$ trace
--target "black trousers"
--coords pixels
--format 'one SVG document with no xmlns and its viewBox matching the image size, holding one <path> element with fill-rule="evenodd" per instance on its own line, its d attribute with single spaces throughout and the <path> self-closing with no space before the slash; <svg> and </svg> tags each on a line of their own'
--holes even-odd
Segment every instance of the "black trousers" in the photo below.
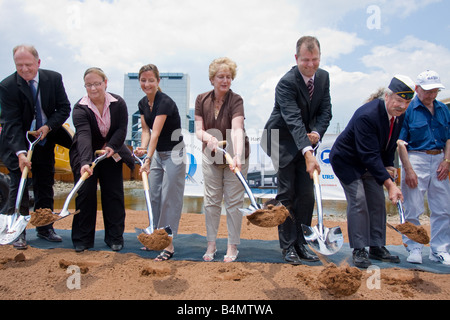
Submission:
<svg viewBox="0 0 450 320">
<path fill-rule="evenodd" d="M 85 246 L 89 248 L 94 247 L 96 221 L 97 219 L 97 182 L 100 186 L 101 202 L 105 231 L 105 235 L 104 242 L 110 246 L 114 244 L 123 244 L 123 236 L 125 224 L 125 216 L 124 193 L 123 184 L 122 161 L 116 162 L 110 157 L 98 163 L 94 170 L 92 176 L 87 179 L 79 190 L 75 201 L 76 205 L 76 209 L 81 211 L 74 216 L 72 227 L 72 241 L 74 246 Z M 75 183 L 77 183 L 81 176 L 79 170 L 74 171 Z"/>
<path fill-rule="evenodd" d="M 278 192 L 276 199 L 282 203 L 289 210 L 290 215 L 283 224 L 278 227 L 280 247 L 283 249 L 287 249 L 292 246 L 306 244 L 301 225 L 304 224 L 310 226 L 311 224 L 315 201 L 314 196 L 314 190 L 313 181 L 306 170 L 305 159 L 300 152 L 294 160 L 285 167 L 279 169 L 277 174 Z"/>
<path fill-rule="evenodd" d="M 31 169 L 34 200 L 34 210 L 45 208 L 48 208 L 54 211 L 54 193 L 53 188 L 54 182 L 55 164 L 54 153 L 55 143 L 50 140 L 43 146 L 38 144 L 34 147 L 32 159 L 32 171 Z M 12 214 L 14 213 L 18 190 L 22 174 L 20 169 L 10 170 L 10 189 L 7 214 Z M 24 191 L 19 211 L 23 215 L 29 215 L 29 201 L 28 188 L 26 187 Z M 53 228 L 53 224 L 35 228 L 39 232 L 45 232 L 45 231 Z"/>
</svg>

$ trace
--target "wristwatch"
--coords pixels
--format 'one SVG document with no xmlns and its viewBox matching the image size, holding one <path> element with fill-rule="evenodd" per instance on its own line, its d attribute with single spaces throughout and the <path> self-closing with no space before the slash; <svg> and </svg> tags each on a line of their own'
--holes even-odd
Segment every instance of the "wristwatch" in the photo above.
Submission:
<svg viewBox="0 0 450 320">
<path fill-rule="evenodd" d="M 450 159 L 444 159 L 445 162 L 450 163 Z"/>
</svg>

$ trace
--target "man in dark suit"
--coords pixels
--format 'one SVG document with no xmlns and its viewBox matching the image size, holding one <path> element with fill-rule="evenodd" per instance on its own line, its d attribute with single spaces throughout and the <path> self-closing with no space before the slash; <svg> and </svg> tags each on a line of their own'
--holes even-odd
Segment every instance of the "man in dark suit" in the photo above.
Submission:
<svg viewBox="0 0 450 320">
<path fill-rule="evenodd" d="M 275 106 L 265 128 L 261 142 L 261 146 L 271 158 L 274 166 L 277 171 L 278 187 L 277 199 L 289 209 L 291 215 L 279 228 L 279 239 L 284 259 L 291 264 L 300 264 L 302 259 L 312 261 L 317 261 L 318 257 L 306 250 L 306 242 L 304 238 L 301 225 L 311 225 L 312 216 L 315 202 L 312 176 L 315 169 L 320 173 L 320 167 L 314 155 L 312 146 L 316 145 L 326 132 L 332 117 L 329 87 L 329 73 L 319 68 L 321 54 L 319 41 L 315 37 L 306 36 L 299 39 L 297 43 L 296 59 L 297 65 L 284 75 L 276 87 Z"/>
<path fill-rule="evenodd" d="M 415 84 L 411 79 L 405 76 L 398 75 L 393 78 L 387 90 L 381 94 L 380 98 L 374 99 L 365 104 L 357 110 L 343 132 L 337 138 L 330 153 L 330 161 L 334 171 L 343 186 L 347 201 L 347 221 L 350 246 L 353 250 L 353 262 L 357 267 L 366 268 L 372 264 L 368 258 L 397 263 L 401 261 L 397 256 L 392 256 L 385 247 L 386 237 L 386 216 L 385 199 L 383 186 L 385 186 L 389 194 L 389 199 L 395 204 L 403 199 L 401 191 L 392 180 L 397 175 L 394 166 L 394 158 L 398 139 L 406 110 L 414 94 Z M 368 253 L 364 247 L 370 247 Z"/>
<path fill-rule="evenodd" d="M 10 172 L 11 182 L 7 214 L 13 214 L 21 173 L 26 165 L 32 172 L 33 189 L 35 200 L 35 209 L 46 208 L 53 210 L 54 158 L 54 148 L 56 142 L 65 147 L 70 147 L 71 139 L 67 140 L 67 133 L 62 129 L 62 125 L 70 115 L 70 104 L 65 91 L 61 75 L 53 71 L 39 69 L 40 63 L 38 52 L 31 46 L 21 45 L 14 48 L 13 57 L 17 71 L 3 80 L 0 84 L 0 104 L 2 108 L 1 119 L 2 131 L 0 137 L 0 145 L 2 160 Z M 26 159 L 27 151 L 29 147 L 26 138 L 27 131 L 37 131 L 36 136 L 42 134 L 40 143 L 35 146 L 31 162 Z M 61 237 L 54 232 L 53 226 L 37 227 L 37 236 L 50 241 L 61 241 Z M 20 208 L 21 215 L 29 215 L 29 201 L 27 188 L 25 190 Z M 13 244 L 18 249 L 27 249 L 25 230 Z"/>
</svg>

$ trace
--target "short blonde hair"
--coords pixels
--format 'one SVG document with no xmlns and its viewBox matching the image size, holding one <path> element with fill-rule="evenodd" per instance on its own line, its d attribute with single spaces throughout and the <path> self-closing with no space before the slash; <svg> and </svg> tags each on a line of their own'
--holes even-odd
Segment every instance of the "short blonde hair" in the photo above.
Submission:
<svg viewBox="0 0 450 320">
<path fill-rule="evenodd" d="M 231 73 L 233 81 L 235 77 L 237 72 L 237 64 L 233 61 L 230 59 L 226 57 L 221 57 L 223 58 L 218 58 L 212 61 L 209 67 L 209 79 L 212 80 L 217 73 L 223 68 L 224 68 L 228 69 Z"/>
<path fill-rule="evenodd" d="M 104 81 L 108 80 L 106 75 L 103 70 L 97 67 L 92 67 L 88 69 L 87 69 L 84 74 L 83 79 L 89 74 L 92 73 L 94 73 L 100 76 L 103 80 Z"/>
</svg>

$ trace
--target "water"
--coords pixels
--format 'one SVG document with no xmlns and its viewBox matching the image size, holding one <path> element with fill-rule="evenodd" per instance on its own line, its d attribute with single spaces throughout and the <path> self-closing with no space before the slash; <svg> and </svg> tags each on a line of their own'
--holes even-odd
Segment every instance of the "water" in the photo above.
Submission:
<svg viewBox="0 0 450 320">
<path fill-rule="evenodd" d="M 143 189 L 129 188 L 124 188 L 125 202 L 125 206 L 126 210 L 147 211 L 145 197 Z M 203 196 L 201 195 L 196 196 L 192 195 L 185 195 L 183 203 L 182 213 L 192 213 L 203 214 Z M 340 215 L 345 214 L 346 206 L 346 201 L 323 200 L 322 203 L 324 215 Z M 63 206 L 69 191 L 56 195 L 54 201 L 54 206 L 56 210 L 61 209 Z M 97 192 L 97 207 L 99 211 L 103 207 L 101 206 L 100 189 Z M 70 212 L 75 210 L 75 196 L 71 201 L 69 208 Z M 244 203 L 244 207 L 248 207 L 250 204 L 249 198 L 245 197 Z M 277 195 L 268 191 L 267 197 L 273 198 Z M 224 206 L 222 206 L 222 214 L 225 214 Z M 261 202 L 260 198 L 257 202 Z"/>
</svg>

